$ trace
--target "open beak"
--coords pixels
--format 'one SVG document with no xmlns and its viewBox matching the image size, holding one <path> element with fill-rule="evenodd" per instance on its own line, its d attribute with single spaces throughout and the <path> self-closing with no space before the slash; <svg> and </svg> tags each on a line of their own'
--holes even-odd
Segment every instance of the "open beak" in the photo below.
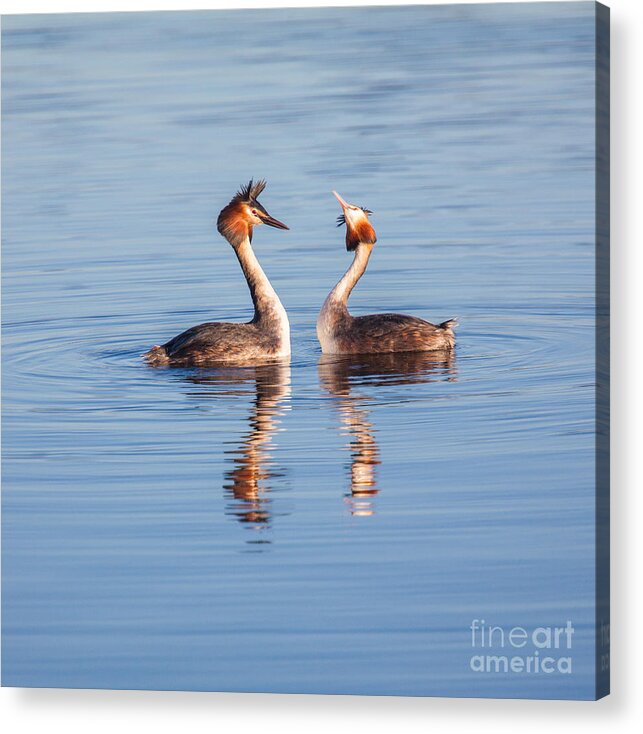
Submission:
<svg viewBox="0 0 643 734">
<path fill-rule="evenodd" d="M 332 192 L 335 197 L 344 211 L 348 208 L 349 208 L 349 204 L 335 191 L 333 190 Z"/>
<path fill-rule="evenodd" d="M 262 212 L 259 216 L 264 224 L 276 228 L 284 230 L 289 230 L 289 227 L 283 223 L 267 214 Z"/>
</svg>

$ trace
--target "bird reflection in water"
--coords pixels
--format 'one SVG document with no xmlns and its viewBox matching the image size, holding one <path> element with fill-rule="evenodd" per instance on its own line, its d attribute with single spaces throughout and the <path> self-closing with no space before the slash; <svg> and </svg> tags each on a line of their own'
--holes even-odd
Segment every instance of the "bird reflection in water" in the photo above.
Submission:
<svg viewBox="0 0 643 734">
<path fill-rule="evenodd" d="M 249 430 L 243 435 L 238 448 L 227 452 L 227 460 L 232 466 L 225 472 L 223 488 L 229 501 L 225 512 L 259 534 L 247 542 L 255 544 L 270 543 L 264 533 L 270 526 L 274 514 L 270 495 L 274 482 L 285 475 L 285 470 L 275 465 L 271 454 L 274 436 L 279 430 L 280 418 L 286 410 L 291 393 L 291 378 L 290 365 L 286 363 L 277 363 L 244 368 L 223 368 L 215 372 L 189 377 L 190 381 L 198 384 L 229 388 L 231 393 L 239 394 L 239 389 L 254 385 L 255 393 L 248 417 Z M 221 395 L 221 390 L 211 394 Z"/>
<path fill-rule="evenodd" d="M 379 492 L 377 485 L 377 468 L 382 462 L 379 446 L 376 439 L 377 430 L 371 422 L 369 404 L 378 399 L 378 388 L 418 384 L 442 380 L 456 380 L 455 355 L 452 351 L 411 352 L 365 355 L 323 355 L 317 365 L 321 386 L 336 399 L 342 434 L 349 437 L 350 462 L 349 470 L 350 486 L 345 495 L 345 501 L 352 516 L 371 516 L 375 512 L 373 499 Z"/>
</svg>

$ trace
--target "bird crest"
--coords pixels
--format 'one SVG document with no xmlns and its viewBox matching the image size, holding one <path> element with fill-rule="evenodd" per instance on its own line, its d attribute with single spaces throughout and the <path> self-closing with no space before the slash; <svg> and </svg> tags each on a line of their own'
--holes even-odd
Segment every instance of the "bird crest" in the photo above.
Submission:
<svg viewBox="0 0 643 734">
<path fill-rule="evenodd" d="M 338 216 L 337 221 L 337 227 L 339 227 L 346 224 L 346 220 L 344 212 Z M 364 207 L 358 207 L 368 216 L 373 213 L 372 211 Z"/>
<path fill-rule="evenodd" d="M 239 190 L 232 199 L 230 203 L 255 203 L 259 195 L 262 193 L 266 186 L 267 182 L 263 179 L 256 181 L 256 183 L 252 178 L 247 185 L 241 186 Z"/>
</svg>

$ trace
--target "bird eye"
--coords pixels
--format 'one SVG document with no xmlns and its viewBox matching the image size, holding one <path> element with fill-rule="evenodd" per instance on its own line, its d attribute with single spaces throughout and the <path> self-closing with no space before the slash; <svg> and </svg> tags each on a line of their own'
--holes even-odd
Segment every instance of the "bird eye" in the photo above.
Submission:
<svg viewBox="0 0 643 734">
<path fill-rule="evenodd" d="M 256 216 L 258 215 L 258 213 L 256 209 L 252 209 L 252 214 Z"/>
</svg>

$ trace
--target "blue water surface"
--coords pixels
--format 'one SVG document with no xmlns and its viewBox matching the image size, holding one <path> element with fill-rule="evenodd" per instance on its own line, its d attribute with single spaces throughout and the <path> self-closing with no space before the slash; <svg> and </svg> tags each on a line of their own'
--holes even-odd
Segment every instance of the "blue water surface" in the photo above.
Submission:
<svg viewBox="0 0 643 734">
<path fill-rule="evenodd" d="M 8 16 L 2 22 L 3 366 L 3 684 L 17 686 L 141 688 L 414 695 L 592 698 L 594 694 L 594 5 L 580 2 L 476 6 Z M 198 322 L 250 318 L 250 299 L 235 257 L 213 226 L 217 212 L 252 175 L 269 180 L 261 202 L 291 230 L 258 229 L 254 247 L 291 317 L 293 348 L 291 363 L 249 368 L 153 370 L 142 363 L 140 353 Z M 314 321 L 325 296 L 349 264 L 330 189 L 371 210 L 378 239 L 368 272 L 351 297 L 352 312 L 404 311 L 436 322 L 459 316 L 457 354 L 449 361 L 417 355 L 380 359 L 321 358 Z M 574 625 L 572 673 L 482 673 L 471 670 L 473 619 L 506 628 Z"/>
</svg>

